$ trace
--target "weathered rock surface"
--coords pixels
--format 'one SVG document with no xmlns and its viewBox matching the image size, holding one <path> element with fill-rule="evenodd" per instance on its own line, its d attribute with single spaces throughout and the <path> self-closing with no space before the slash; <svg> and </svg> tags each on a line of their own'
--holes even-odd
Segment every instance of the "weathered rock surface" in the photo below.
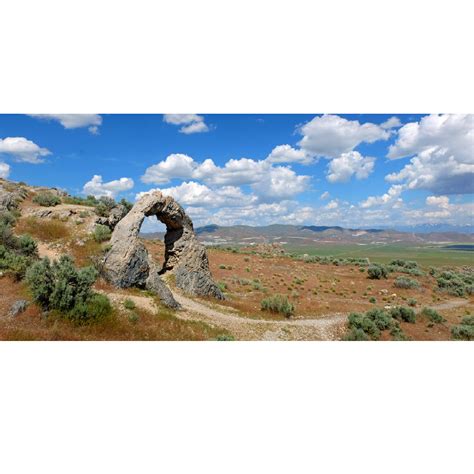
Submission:
<svg viewBox="0 0 474 474">
<path fill-rule="evenodd" d="M 104 260 L 104 275 L 113 284 L 119 287 L 128 287 L 133 286 L 144 287 L 158 294 L 166 305 L 173 307 L 179 306 L 166 285 L 159 276 L 165 274 L 173 274 L 177 286 L 190 295 L 212 296 L 220 299 L 224 298 L 222 293 L 211 277 L 208 260 L 205 248 L 196 238 L 191 220 L 180 205 L 172 197 L 164 196 L 159 190 L 146 195 L 136 203 L 132 209 L 116 226 L 110 241 L 111 247 Z M 165 261 L 162 269 L 158 269 L 150 257 L 144 245 L 139 239 L 139 232 L 144 219 L 150 216 L 154 216 L 166 225 L 167 231 L 165 237 Z"/>
<path fill-rule="evenodd" d="M 26 300 L 16 300 L 11 307 L 8 314 L 11 317 L 15 317 L 26 310 L 29 304 L 30 303 Z"/>
<path fill-rule="evenodd" d="M 97 224 L 105 225 L 113 231 L 119 221 L 123 219 L 128 213 L 128 209 L 123 205 L 119 204 L 112 208 L 108 217 L 98 217 L 96 221 Z"/>
<path fill-rule="evenodd" d="M 18 207 L 18 203 L 22 201 L 27 195 L 27 191 L 21 186 L 15 183 L 7 181 L 2 179 L 0 182 L 0 211 L 12 210 Z"/>
</svg>

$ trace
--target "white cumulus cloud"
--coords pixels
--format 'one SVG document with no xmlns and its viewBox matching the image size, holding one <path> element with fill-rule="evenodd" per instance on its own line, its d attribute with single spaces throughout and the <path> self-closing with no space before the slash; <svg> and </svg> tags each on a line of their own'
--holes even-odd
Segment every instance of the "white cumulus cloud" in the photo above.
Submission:
<svg viewBox="0 0 474 474">
<path fill-rule="evenodd" d="M 252 195 L 245 195 L 239 187 L 229 186 L 224 186 L 216 189 L 212 189 L 205 185 L 193 181 L 181 183 L 179 186 L 161 189 L 157 188 L 144 192 L 138 193 L 135 199 L 139 199 L 144 195 L 157 190 L 161 191 L 165 195 L 171 196 L 184 206 L 213 208 L 220 207 L 226 207 L 245 206 L 255 202 L 257 198 Z"/>
<path fill-rule="evenodd" d="M 394 116 L 388 119 L 380 125 L 380 127 L 387 130 L 400 127 L 402 125 L 400 120 L 399 118 Z"/>
<path fill-rule="evenodd" d="M 400 205 L 402 201 L 400 197 L 401 194 L 404 190 L 404 186 L 400 185 L 392 185 L 386 193 L 380 196 L 371 196 L 361 203 L 359 207 L 366 208 L 370 208 L 376 206 L 396 206 Z"/>
<path fill-rule="evenodd" d="M 208 132 L 210 129 L 204 120 L 203 116 L 195 114 L 165 114 L 163 118 L 164 122 L 174 125 L 180 126 L 179 133 L 189 134 Z"/>
<path fill-rule="evenodd" d="M 308 156 L 306 152 L 302 149 L 296 149 L 287 144 L 281 145 L 275 147 L 267 157 L 267 161 L 274 163 L 297 163 L 308 164 L 314 161 L 312 157 Z"/>
<path fill-rule="evenodd" d="M 44 120 L 54 120 L 58 122 L 66 129 L 70 129 L 83 128 L 88 127 L 88 130 L 93 134 L 98 134 L 98 128 L 102 123 L 102 117 L 97 114 L 30 114 L 30 116 L 36 118 Z"/>
<path fill-rule="evenodd" d="M 8 137 L 0 140 L 0 154 L 4 154 L 13 157 L 16 161 L 25 162 L 36 164 L 44 161 L 42 158 L 51 154 L 51 153 L 47 148 L 42 148 L 32 141 L 22 137 Z"/>
<path fill-rule="evenodd" d="M 385 140 L 390 137 L 390 133 L 379 125 L 367 122 L 362 124 L 355 120 L 348 120 L 342 117 L 335 115 L 322 115 L 314 118 L 309 122 L 300 127 L 299 131 L 303 136 L 298 145 L 311 156 L 322 156 L 328 158 L 335 158 L 344 153 L 349 152 L 362 143 L 372 143 L 379 140 Z"/>
<path fill-rule="evenodd" d="M 7 163 L 1 162 L 0 163 L 0 178 L 8 178 L 9 174 L 10 174 L 10 167 Z"/>
<path fill-rule="evenodd" d="M 392 173 L 386 176 L 387 181 L 404 183 L 410 189 L 425 189 L 438 194 L 466 194 L 474 192 L 474 115 L 460 114 L 436 114 L 423 117 L 420 121 L 406 124 L 399 130 L 397 141 L 389 147 L 388 158 L 393 159 L 412 157 L 409 162 L 397 173 Z"/>
<path fill-rule="evenodd" d="M 83 189 L 83 193 L 87 195 L 92 195 L 96 197 L 100 197 L 104 196 L 114 198 L 118 193 L 132 189 L 134 185 L 134 181 L 130 178 L 123 177 L 117 180 L 113 180 L 108 182 L 103 182 L 102 176 L 98 175 L 94 175 L 91 180 L 84 184 Z"/>
<path fill-rule="evenodd" d="M 348 182 L 353 175 L 358 179 L 366 179 L 372 172 L 374 168 L 375 158 L 362 156 L 358 151 L 351 151 L 340 155 L 340 156 L 330 161 L 328 167 L 327 180 L 332 183 L 341 182 Z"/>
<path fill-rule="evenodd" d="M 330 193 L 327 191 L 326 191 L 322 193 L 320 197 L 321 200 L 325 200 L 329 198 L 330 197 Z"/>
</svg>

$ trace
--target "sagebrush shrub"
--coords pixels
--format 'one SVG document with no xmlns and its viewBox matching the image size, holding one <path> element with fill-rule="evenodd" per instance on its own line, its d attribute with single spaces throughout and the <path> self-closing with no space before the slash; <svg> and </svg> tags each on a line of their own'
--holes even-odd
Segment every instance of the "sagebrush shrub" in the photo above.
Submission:
<svg viewBox="0 0 474 474">
<path fill-rule="evenodd" d="M 42 192 L 38 194 L 33 198 L 33 201 L 41 206 L 46 207 L 52 207 L 60 204 L 61 203 L 61 199 L 56 195 L 50 192 Z"/>
<path fill-rule="evenodd" d="M 395 287 L 403 289 L 410 289 L 419 288 L 420 286 L 419 282 L 415 280 L 406 277 L 402 277 L 400 276 L 395 280 L 394 285 Z"/>
<path fill-rule="evenodd" d="M 432 322 L 437 323 L 441 323 L 445 321 L 445 320 L 438 312 L 431 308 L 426 307 L 422 310 L 421 314 L 426 317 Z"/>
<path fill-rule="evenodd" d="M 279 295 L 275 295 L 265 299 L 261 301 L 261 309 L 266 310 L 271 312 L 280 313 L 289 318 L 294 312 L 295 308 L 293 304 L 289 301 L 287 296 Z"/>
<path fill-rule="evenodd" d="M 369 266 L 367 270 L 368 278 L 371 279 L 376 279 L 387 278 L 388 272 L 385 266 L 376 264 L 372 264 L 374 265 Z"/>
<path fill-rule="evenodd" d="M 93 292 L 92 287 L 99 273 L 92 267 L 88 267 L 77 269 L 71 257 L 64 255 L 59 260 L 51 263 L 49 259 L 45 258 L 37 262 L 29 268 L 26 274 L 26 280 L 35 301 L 45 310 L 56 310 L 65 316 L 76 320 L 97 319 L 111 312 L 110 303 L 107 297 Z"/>
<path fill-rule="evenodd" d="M 108 226 L 103 225 L 99 224 L 95 226 L 93 234 L 94 239 L 98 242 L 103 242 L 109 240 L 111 237 L 111 231 Z"/>
<path fill-rule="evenodd" d="M 453 338 L 459 340 L 474 341 L 474 316 L 465 316 L 462 321 L 460 325 L 454 326 L 452 327 L 451 332 Z"/>
<path fill-rule="evenodd" d="M 390 309 L 390 314 L 393 318 L 397 320 L 411 323 L 415 323 L 416 321 L 416 317 L 415 313 L 413 309 L 401 306 L 399 306 Z"/>
</svg>

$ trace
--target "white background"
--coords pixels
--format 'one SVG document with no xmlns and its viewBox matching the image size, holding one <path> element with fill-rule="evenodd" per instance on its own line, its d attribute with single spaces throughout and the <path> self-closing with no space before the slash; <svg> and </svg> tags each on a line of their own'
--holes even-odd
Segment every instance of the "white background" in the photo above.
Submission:
<svg viewBox="0 0 474 474">
<path fill-rule="evenodd" d="M 0 473 L 32 473 L 264 472 L 327 473 L 472 472 L 473 382 L 473 343 L 210 343 L 0 343 Z M 455 1 L 256 1 L 100 1 L 3 0 L 0 6 L 0 113 L 144 112 L 157 113 L 269 113 L 378 113 L 473 112 L 472 13 L 469 2 Z"/>
</svg>

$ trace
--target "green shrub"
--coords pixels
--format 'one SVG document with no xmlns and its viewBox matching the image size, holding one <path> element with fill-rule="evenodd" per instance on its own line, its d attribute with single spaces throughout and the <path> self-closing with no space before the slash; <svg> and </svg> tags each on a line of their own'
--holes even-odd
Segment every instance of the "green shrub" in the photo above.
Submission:
<svg viewBox="0 0 474 474">
<path fill-rule="evenodd" d="M 463 318 L 463 319 L 460 325 L 454 326 L 452 327 L 451 332 L 453 338 L 459 340 L 474 341 L 474 316 L 467 316 Z"/>
<path fill-rule="evenodd" d="M 374 297 L 370 297 L 369 300 L 370 303 L 375 304 L 376 302 L 376 298 Z"/>
<path fill-rule="evenodd" d="M 17 241 L 17 247 L 18 251 L 21 255 L 28 256 L 37 256 L 37 244 L 35 240 L 28 234 L 24 234 L 19 237 Z"/>
<path fill-rule="evenodd" d="M 388 273 L 386 267 L 382 265 L 376 264 L 372 264 L 374 265 L 369 266 L 367 270 L 368 278 L 371 279 L 376 279 L 387 278 Z"/>
<path fill-rule="evenodd" d="M 137 313 L 133 312 L 129 315 L 128 319 L 132 324 L 136 324 L 139 320 L 139 317 Z"/>
<path fill-rule="evenodd" d="M 23 279 L 27 270 L 31 264 L 31 259 L 23 255 L 19 255 L 8 249 L 4 246 L 0 244 L 0 269 L 5 270 L 15 278 L 15 280 L 19 280 Z"/>
<path fill-rule="evenodd" d="M 116 205 L 115 200 L 109 197 L 104 196 L 99 198 L 97 205 L 95 206 L 95 210 L 96 214 L 102 217 L 108 217 L 110 213 L 110 212 Z"/>
<path fill-rule="evenodd" d="M 412 298 L 410 298 L 409 300 L 408 298 L 407 304 L 412 307 L 415 307 L 417 303 L 417 300 Z"/>
<path fill-rule="evenodd" d="M 136 307 L 136 305 L 134 301 L 128 298 L 124 300 L 123 305 L 126 309 L 131 310 L 135 309 Z"/>
<path fill-rule="evenodd" d="M 93 234 L 94 240 L 98 242 L 103 242 L 109 240 L 111 237 L 111 231 L 108 226 L 103 225 L 99 224 L 95 226 Z"/>
<path fill-rule="evenodd" d="M 261 309 L 268 311 L 282 314 L 288 318 L 293 314 L 295 309 L 293 304 L 289 301 L 287 297 L 282 295 L 275 295 L 265 299 L 261 301 Z"/>
<path fill-rule="evenodd" d="M 52 207 L 60 204 L 61 203 L 61 199 L 56 195 L 50 192 L 42 192 L 38 194 L 33 198 L 33 202 L 40 205 L 40 206 L 47 207 Z"/>
<path fill-rule="evenodd" d="M 403 289 L 410 289 L 419 288 L 420 286 L 419 282 L 415 280 L 406 277 L 402 277 L 400 276 L 395 280 L 394 285 L 395 287 Z"/>
<path fill-rule="evenodd" d="M 432 322 L 437 323 L 441 323 L 445 321 L 445 320 L 438 312 L 431 308 L 426 307 L 422 310 L 421 314 L 426 317 Z"/>
<path fill-rule="evenodd" d="M 219 269 L 226 269 L 226 265 L 222 264 L 220 264 L 219 267 Z"/>
<path fill-rule="evenodd" d="M 29 268 L 26 274 L 26 280 L 35 301 L 45 310 L 56 310 L 65 316 L 80 321 L 100 319 L 111 312 L 110 302 L 106 296 L 93 293 L 92 286 L 99 273 L 92 267 L 77 269 L 71 257 L 62 255 L 59 260 L 51 263 L 47 257 L 37 262 Z"/>
<path fill-rule="evenodd" d="M 464 296 L 467 294 L 469 295 L 474 293 L 474 273 L 441 272 L 437 279 L 437 284 L 440 289 L 452 295 L 457 296 Z"/>
<path fill-rule="evenodd" d="M 368 335 L 362 329 L 358 328 L 354 328 L 349 331 L 344 338 L 344 340 L 349 341 L 369 341 L 370 339 Z"/>
<path fill-rule="evenodd" d="M 416 316 L 414 310 L 410 308 L 399 306 L 400 307 L 395 307 L 390 309 L 390 313 L 391 317 L 397 320 L 411 323 L 415 323 L 416 321 Z"/>
<path fill-rule="evenodd" d="M 373 321 L 379 330 L 383 330 L 388 329 L 392 326 L 393 321 L 391 316 L 384 311 L 380 309 L 375 308 L 375 309 L 370 310 L 365 313 L 365 317 Z"/>
<path fill-rule="evenodd" d="M 380 331 L 375 322 L 371 319 L 360 313 L 351 313 L 348 318 L 349 326 L 350 329 L 357 329 L 361 330 L 369 337 L 374 340 L 377 340 L 380 336 Z"/>
<path fill-rule="evenodd" d="M 395 259 L 397 260 L 392 260 L 389 265 L 403 268 L 408 269 L 414 269 L 418 267 L 418 265 L 416 261 L 408 261 L 400 259 Z"/>
<path fill-rule="evenodd" d="M 223 292 L 226 290 L 227 290 L 227 284 L 225 282 L 219 281 L 217 284 L 220 290 Z"/>
</svg>

